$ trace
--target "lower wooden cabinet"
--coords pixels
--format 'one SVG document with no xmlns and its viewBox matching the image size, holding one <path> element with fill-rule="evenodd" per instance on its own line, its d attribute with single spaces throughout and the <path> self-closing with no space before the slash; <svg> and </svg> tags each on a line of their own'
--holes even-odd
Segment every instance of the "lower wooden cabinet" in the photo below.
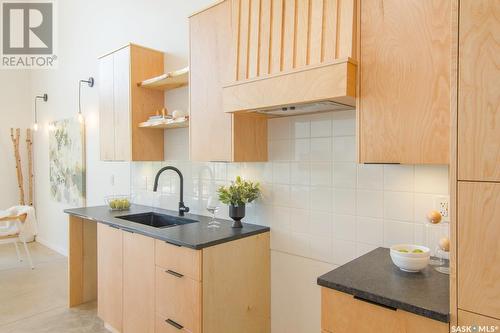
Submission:
<svg viewBox="0 0 500 333">
<path fill-rule="evenodd" d="M 175 327 L 175 323 L 192 333 L 201 333 L 201 312 L 202 296 L 201 292 L 202 288 L 201 282 L 192 279 L 178 272 L 162 267 L 156 267 L 156 313 L 168 324 Z"/>
<path fill-rule="evenodd" d="M 177 246 L 138 234 L 122 231 L 99 223 L 98 234 L 98 291 L 98 315 L 114 332 L 125 333 L 171 333 L 178 332 L 201 333 L 270 333 L 270 247 L 269 232 L 197 250 Z"/>
<path fill-rule="evenodd" d="M 123 333 L 154 333 L 155 301 L 155 271 L 154 264 L 155 248 L 154 239 L 134 233 L 127 232 L 123 232 Z"/>
<path fill-rule="evenodd" d="M 458 326 L 486 326 L 500 327 L 500 320 L 465 311 L 461 310 L 458 310 Z M 490 330 L 484 332 L 496 332 L 490 329 Z"/>
<path fill-rule="evenodd" d="M 123 332 L 123 272 L 122 268 L 123 262 L 123 232 L 117 229 L 99 223 L 97 226 L 97 237 L 98 289 L 98 316 L 109 326 L 114 330 L 119 332 Z"/>
<path fill-rule="evenodd" d="M 382 332 L 387 333 L 420 333 L 424 332 L 441 333 L 449 332 L 449 325 L 438 321 L 404 311 L 400 310 L 395 310 L 356 299 L 351 295 L 326 288 L 322 288 L 322 309 L 321 322 L 323 333 L 378 333 Z"/>
<path fill-rule="evenodd" d="M 491 317 L 500 319 L 500 267 L 499 263 L 500 253 L 500 242 L 498 238 L 500 234 L 500 183 L 474 182 L 458 182 L 458 226 L 457 257 L 458 263 L 457 267 L 458 287 L 458 308 Z"/>
</svg>

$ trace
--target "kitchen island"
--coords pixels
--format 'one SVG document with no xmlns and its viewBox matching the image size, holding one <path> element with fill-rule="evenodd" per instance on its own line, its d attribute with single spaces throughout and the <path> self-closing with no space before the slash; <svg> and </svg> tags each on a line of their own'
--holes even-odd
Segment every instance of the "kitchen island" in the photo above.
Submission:
<svg viewBox="0 0 500 333">
<path fill-rule="evenodd" d="M 179 218 L 176 212 L 140 205 L 132 205 L 128 211 L 111 211 L 107 206 L 89 207 L 65 210 L 69 217 L 69 303 L 71 307 L 97 299 L 99 316 L 111 332 L 140 332 L 144 333 L 186 331 L 194 333 L 228 332 L 270 332 L 270 272 L 269 227 L 245 224 L 239 229 L 232 228 L 230 221 L 219 220 L 220 228 L 207 228 L 211 218 L 192 214 Z M 159 220 L 170 221 L 168 225 L 159 226 L 144 220 L 153 216 Z"/>
</svg>

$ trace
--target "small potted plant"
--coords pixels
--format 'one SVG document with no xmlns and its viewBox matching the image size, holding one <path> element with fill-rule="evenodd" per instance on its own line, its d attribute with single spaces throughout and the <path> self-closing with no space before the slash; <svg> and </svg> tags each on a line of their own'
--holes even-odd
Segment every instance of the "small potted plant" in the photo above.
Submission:
<svg viewBox="0 0 500 333">
<path fill-rule="evenodd" d="M 234 182 L 232 182 L 230 186 L 221 186 L 218 190 L 219 200 L 223 203 L 229 205 L 229 216 L 234 220 L 233 224 L 233 228 L 242 228 L 241 218 L 242 220 L 245 215 L 245 208 L 247 203 L 250 203 L 260 196 L 260 185 L 261 184 L 243 180 L 239 175 Z"/>
</svg>

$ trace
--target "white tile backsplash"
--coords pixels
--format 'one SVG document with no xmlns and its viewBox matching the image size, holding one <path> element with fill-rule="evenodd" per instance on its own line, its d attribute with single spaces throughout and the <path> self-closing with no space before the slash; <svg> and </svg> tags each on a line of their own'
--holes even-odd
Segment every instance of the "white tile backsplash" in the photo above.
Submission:
<svg viewBox="0 0 500 333">
<path fill-rule="evenodd" d="M 161 193 L 152 193 L 155 172 L 162 166 L 173 165 L 180 168 L 185 178 L 185 201 L 193 213 L 208 215 L 206 204 L 208 197 L 214 194 L 217 187 L 228 183 L 238 175 L 261 183 L 262 198 L 247 207 L 245 222 L 271 226 L 271 246 L 273 250 L 311 259 L 331 265 L 340 265 L 379 246 L 389 246 L 396 243 L 415 242 L 435 248 L 440 237 L 448 234 L 448 224 L 428 227 L 425 216 L 429 210 L 434 209 L 435 197 L 448 195 L 448 166 L 378 165 L 356 164 L 355 111 L 344 111 L 311 115 L 270 119 L 268 125 L 269 163 L 210 163 L 188 162 L 185 152 L 185 131 L 171 131 L 166 150 L 173 141 L 177 147 L 166 154 L 168 162 L 133 162 L 131 183 L 134 202 L 150 205 L 156 205 L 173 210 L 177 209 L 179 186 L 178 176 L 173 173 L 164 173 L 160 180 Z M 222 206 L 217 216 L 229 220 L 227 207 Z"/>
</svg>

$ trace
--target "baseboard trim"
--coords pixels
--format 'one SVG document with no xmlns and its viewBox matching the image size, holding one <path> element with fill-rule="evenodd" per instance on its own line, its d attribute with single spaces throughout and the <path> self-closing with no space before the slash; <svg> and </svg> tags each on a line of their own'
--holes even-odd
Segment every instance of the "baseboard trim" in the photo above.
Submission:
<svg viewBox="0 0 500 333">
<path fill-rule="evenodd" d="M 56 246 L 52 244 L 48 241 L 38 236 L 36 237 L 36 241 L 54 251 L 66 257 L 68 257 L 68 253 L 67 249 L 63 248 L 59 246 Z"/>
</svg>

